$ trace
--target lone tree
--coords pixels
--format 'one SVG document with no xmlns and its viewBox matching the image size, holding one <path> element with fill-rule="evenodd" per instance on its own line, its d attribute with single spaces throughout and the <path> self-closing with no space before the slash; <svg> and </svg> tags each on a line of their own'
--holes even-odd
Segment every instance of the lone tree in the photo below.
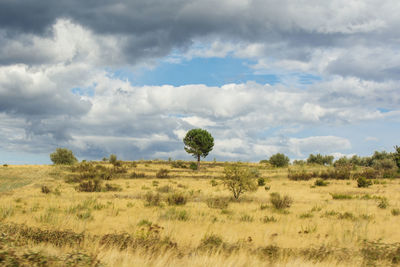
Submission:
<svg viewBox="0 0 400 267">
<path fill-rule="evenodd" d="M 71 165 L 77 162 L 78 161 L 75 156 L 74 156 L 72 151 L 66 148 L 57 148 L 55 152 L 51 153 L 50 156 L 51 161 L 55 164 L 62 164 Z"/>
<path fill-rule="evenodd" d="M 200 157 L 201 157 L 205 158 L 213 148 L 214 144 L 214 139 L 208 131 L 201 129 L 193 129 L 189 131 L 188 131 L 183 141 L 185 145 L 184 149 L 187 153 L 192 154 L 196 159 L 197 157 L 197 169 L 199 169 L 200 165 Z"/>
<path fill-rule="evenodd" d="M 269 160 L 269 163 L 274 166 L 277 167 L 284 167 L 288 166 L 289 162 L 290 161 L 288 157 L 281 153 L 277 153 L 277 154 L 272 155 Z"/>
<path fill-rule="evenodd" d="M 400 171 L 400 146 L 395 145 L 397 146 L 394 147 L 396 151 L 394 154 L 394 159 L 399 169 L 399 173 Z"/>
<path fill-rule="evenodd" d="M 235 199 L 238 200 L 240 196 L 244 193 L 248 191 L 256 191 L 258 187 L 257 183 L 256 183 L 251 171 L 247 168 L 242 167 L 237 164 L 233 164 L 235 165 L 226 166 L 224 170 L 225 177 L 223 177 L 223 181 L 225 186 L 232 192 Z"/>
</svg>

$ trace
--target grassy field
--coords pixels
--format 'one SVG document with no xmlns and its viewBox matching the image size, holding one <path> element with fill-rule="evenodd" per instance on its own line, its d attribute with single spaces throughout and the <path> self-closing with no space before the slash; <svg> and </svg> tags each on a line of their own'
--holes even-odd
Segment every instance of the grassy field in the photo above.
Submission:
<svg viewBox="0 0 400 267">
<path fill-rule="evenodd" d="M 395 265 L 400 263 L 400 232 L 398 228 L 400 221 L 400 179 L 378 179 L 369 188 L 358 188 L 356 180 L 328 180 L 328 186 L 314 186 L 315 179 L 304 181 L 289 181 L 287 168 L 269 168 L 257 163 L 241 163 L 257 172 L 267 182 L 255 192 L 247 192 L 238 201 L 232 200 L 232 193 L 227 190 L 220 179 L 223 175 L 224 163 L 205 162 L 199 172 L 186 168 L 175 168 L 168 161 L 142 161 L 135 164 L 124 162 L 126 172 L 108 181 L 116 190 L 101 192 L 80 192 L 76 190 L 77 183 L 67 183 L 68 179 L 77 175 L 67 166 L 16 166 L 0 167 L 0 234 L 0 263 L 19 261 L 27 265 L 50 266 L 228 266 L 367 266 Z M 271 205 L 270 199 L 273 192 L 288 196 L 294 201 L 288 209 L 277 209 Z M 169 170 L 168 178 L 156 178 L 156 173 L 162 168 Z M 131 178 L 133 173 L 143 173 L 145 178 Z M 306 169 L 312 171 L 327 168 L 313 166 Z M 100 163 L 107 168 L 111 168 L 110 164 Z M 173 197 L 184 196 L 184 201 Z"/>
</svg>

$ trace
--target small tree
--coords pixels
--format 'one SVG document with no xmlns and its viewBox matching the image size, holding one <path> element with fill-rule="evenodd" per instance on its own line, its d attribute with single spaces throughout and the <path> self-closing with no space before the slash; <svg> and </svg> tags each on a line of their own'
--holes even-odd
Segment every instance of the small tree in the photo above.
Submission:
<svg viewBox="0 0 400 267">
<path fill-rule="evenodd" d="M 394 159 L 396 163 L 396 164 L 400 171 L 400 146 L 395 145 L 397 146 L 394 147 L 396 151 L 395 151 L 394 155 Z"/>
<path fill-rule="evenodd" d="M 115 165 L 115 164 L 117 161 L 117 156 L 115 154 L 111 154 L 109 158 L 109 162 L 114 165 Z"/>
<path fill-rule="evenodd" d="M 289 162 L 290 161 L 288 157 L 281 153 L 277 153 L 277 154 L 271 156 L 269 160 L 269 162 L 272 166 L 279 167 L 284 167 L 288 166 Z"/>
<path fill-rule="evenodd" d="M 249 169 L 240 166 L 236 164 L 234 165 L 226 166 L 224 170 L 225 177 L 223 179 L 225 186 L 232 192 L 235 199 L 239 199 L 240 195 L 248 191 L 256 191 L 258 187 L 257 184 L 253 178 Z"/>
<path fill-rule="evenodd" d="M 201 129 L 193 129 L 189 131 L 188 131 L 183 141 L 185 145 L 184 149 L 188 153 L 193 155 L 197 160 L 197 169 L 199 169 L 200 165 L 200 157 L 201 157 L 205 158 L 213 148 L 214 144 L 214 140 L 210 133 L 208 131 Z"/>
<path fill-rule="evenodd" d="M 51 161 L 55 164 L 62 164 L 71 165 L 77 162 L 78 161 L 74 155 L 73 155 L 72 151 L 66 148 L 57 148 L 55 152 L 51 153 L 50 156 Z"/>
</svg>

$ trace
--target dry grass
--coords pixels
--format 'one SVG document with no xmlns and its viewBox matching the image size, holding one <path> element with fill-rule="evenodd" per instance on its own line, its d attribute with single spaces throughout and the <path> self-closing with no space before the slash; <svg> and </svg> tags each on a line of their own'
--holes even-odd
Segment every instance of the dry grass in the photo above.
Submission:
<svg viewBox="0 0 400 267">
<path fill-rule="evenodd" d="M 266 179 L 270 192 L 261 187 L 254 193 L 246 193 L 239 202 L 233 201 L 219 208 L 210 208 L 206 201 L 219 198 L 225 201 L 232 196 L 218 180 L 223 175 L 223 163 L 205 163 L 200 171 L 172 167 L 167 161 L 139 162 L 136 167 L 129 167 L 127 173 L 111 181 L 123 189 L 118 192 L 77 192 L 74 184 L 65 183 L 63 179 L 71 173 L 66 167 L 48 166 L 18 166 L 0 167 L 0 225 L 19 225 L 52 231 L 70 230 L 78 234 L 83 233 L 86 239 L 81 244 L 57 246 L 46 241 L 36 242 L 29 240 L 22 246 L 59 257 L 77 249 L 84 251 L 109 266 L 264 266 L 268 261 L 277 266 L 295 265 L 308 266 L 343 266 L 369 264 L 386 264 L 396 261 L 391 256 L 369 259 L 364 252 L 366 241 L 394 245 L 400 238 L 398 227 L 398 217 L 391 214 L 391 210 L 400 207 L 399 180 L 385 180 L 387 183 L 375 184 L 368 188 L 358 188 L 355 180 L 334 180 L 324 187 L 314 187 L 315 178 L 308 181 L 291 181 L 287 179 L 287 169 L 267 169 L 259 164 L 251 163 L 251 168 L 259 168 L 260 175 Z M 180 192 L 188 199 L 186 204 L 175 206 L 168 205 L 168 193 L 160 193 L 161 203 L 156 206 L 145 205 L 145 196 L 147 192 L 157 193 L 157 189 L 169 185 L 174 192 Z M 101 236 L 123 233 L 145 245 L 121 251 L 115 247 L 104 247 L 99 240 Z M 275 210 L 269 202 L 271 191 L 292 197 L 293 203 L 289 209 Z M 155 242 L 164 242 L 166 237 L 177 246 L 154 250 L 154 243 L 146 243 L 153 233 L 143 232 L 143 225 L 159 226 Z M 217 234 L 223 242 L 214 251 L 204 251 L 199 248 L 204 237 Z M 160 168 L 169 169 L 169 179 L 156 179 L 156 173 Z M 378 208 L 379 199 L 388 199 L 389 209 Z M 145 178 L 128 179 L 132 172 L 145 173 Z M 352 199 L 332 199 L 333 194 L 351 195 Z M 52 190 L 45 195 L 41 190 L 43 184 Z M 211 186 L 211 179 L 218 181 L 218 185 Z M 266 220 L 266 216 L 277 219 L 272 221 Z"/>
</svg>

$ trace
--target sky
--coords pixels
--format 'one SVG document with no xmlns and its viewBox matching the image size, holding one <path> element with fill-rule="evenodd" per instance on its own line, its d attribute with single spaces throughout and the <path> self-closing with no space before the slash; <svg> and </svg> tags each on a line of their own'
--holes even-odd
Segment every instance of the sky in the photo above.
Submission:
<svg viewBox="0 0 400 267">
<path fill-rule="evenodd" d="M 339 156 L 358 154 L 362 156 L 370 155 L 375 151 L 393 151 L 393 145 L 400 145 L 400 2 L 396 0 L 334 0 L 328 1 L 306 0 L 145 0 L 91 0 L 87 1 L 75 0 L 0 0 L 0 163 L 19 164 L 50 164 L 49 154 L 59 147 L 70 148 L 80 160 L 96 160 L 114 154 L 125 160 L 152 159 L 191 159 L 184 149 L 182 140 L 188 130 L 195 128 L 207 129 L 213 136 L 216 144 L 207 159 L 222 161 L 258 161 L 283 152 L 292 159 L 306 159 L 311 152 Z"/>
</svg>

